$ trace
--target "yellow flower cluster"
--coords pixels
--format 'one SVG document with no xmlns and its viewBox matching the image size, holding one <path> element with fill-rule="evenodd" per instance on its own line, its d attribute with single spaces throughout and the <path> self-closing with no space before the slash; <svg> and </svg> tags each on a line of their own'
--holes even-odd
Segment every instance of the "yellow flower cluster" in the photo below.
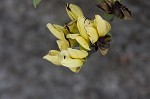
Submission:
<svg viewBox="0 0 150 99">
<path fill-rule="evenodd" d="M 92 20 L 85 18 L 83 13 L 80 7 L 76 5 L 72 4 L 67 4 L 66 7 L 67 14 L 68 14 L 71 20 L 72 21 L 68 24 L 66 24 L 63 26 L 58 25 L 49 23 L 47 25 L 48 28 L 51 32 L 58 40 L 56 41 L 60 51 L 54 50 L 49 51 L 49 53 L 45 56 L 43 58 L 49 61 L 54 64 L 59 66 L 63 66 L 67 67 L 72 71 L 78 73 L 80 70 L 83 66 L 84 62 L 88 55 L 88 51 L 91 51 L 90 44 L 93 44 L 97 42 L 99 38 L 104 36 L 109 32 L 111 28 L 110 24 L 99 15 L 95 15 L 95 19 L 93 20 Z"/>
</svg>

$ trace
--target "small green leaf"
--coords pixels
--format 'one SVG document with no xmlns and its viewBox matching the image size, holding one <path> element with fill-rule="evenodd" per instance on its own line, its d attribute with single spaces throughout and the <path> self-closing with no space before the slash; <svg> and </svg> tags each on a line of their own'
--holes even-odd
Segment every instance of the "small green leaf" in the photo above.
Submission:
<svg viewBox="0 0 150 99">
<path fill-rule="evenodd" d="M 42 1 L 40 0 L 33 0 L 33 4 L 36 9 L 36 6 Z"/>
</svg>

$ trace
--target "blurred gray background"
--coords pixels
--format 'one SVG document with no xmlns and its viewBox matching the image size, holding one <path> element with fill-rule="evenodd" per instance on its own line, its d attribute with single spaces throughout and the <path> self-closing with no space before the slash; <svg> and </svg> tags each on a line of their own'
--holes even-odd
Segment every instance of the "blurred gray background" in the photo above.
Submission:
<svg viewBox="0 0 150 99">
<path fill-rule="evenodd" d="M 32 4 L 32 0 L 1 0 L 0 7 L 0 99 L 150 99 L 150 18 L 150 12 L 149 14 L 150 6 L 150 0 L 123 0 L 124 5 L 126 5 L 132 11 L 134 19 L 133 21 L 123 21 L 117 18 L 113 21 L 112 25 L 112 29 L 113 41 L 110 48 L 108 55 L 102 56 L 99 51 L 95 53 L 90 57 L 86 63 L 84 68 L 77 74 L 73 73 L 68 69 L 64 67 L 58 67 L 41 58 L 51 49 L 58 49 L 55 42 L 56 38 L 52 35 L 46 27 L 46 24 L 49 22 L 62 25 L 70 20 L 66 13 L 65 8 L 65 4 L 68 2 L 78 4 L 83 10 L 85 15 L 89 18 L 94 18 L 94 14 L 103 14 L 102 11 L 94 5 L 98 2 L 95 0 L 43 0 L 37 8 L 35 9 Z"/>
</svg>

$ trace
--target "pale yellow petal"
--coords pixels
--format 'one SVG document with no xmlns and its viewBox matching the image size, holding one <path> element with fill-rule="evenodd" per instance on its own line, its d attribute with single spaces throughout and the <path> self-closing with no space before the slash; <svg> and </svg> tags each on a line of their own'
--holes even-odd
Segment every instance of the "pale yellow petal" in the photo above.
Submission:
<svg viewBox="0 0 150 99">
<path fill-rule="evenodd" d="M 103 19 L 102 18 L 101 16 L 97 15 L 95 15 L 95 19 L 94 22 L 95 26 L 97 29 L 99 37 L 104 36 L 110 31 L 110 24 Z"/>
<path fill-rule="evenodd" d="M 87 50 L 91 50 L 88 43 L 87 42 L 82 36 L 78 36 L 74 38 L 76 39 L 76 41 L 83 47 Z"/>
<path fill-rule="evenodd" d="M 83 65 L 83 61 L 80 59 L 76 59 L 66 58 L 68 59 L 63 59 L 61 62 L 62 65 L 66 67 L 73 68 L 81 67 Z"/>
<path fill-rule="evenodd" d="M 108 34 L 109 30 L 110 32 L 111 26 L 106 20 L 104 20 L 106 24 L 106 31 Z"/>
<path fill-rule="evenodd" d="M 72 58 L 82 59 L 88 56 L 88 52 L 84 50 L 80 50 L 69 48 L 67 50 Z"/>
<path fill-rule="evenodd" d="M 64 28 L 63 26 L 55 24 L 52 25 L 59 31 L 62 32 Z"/>
<path fill-rule="evenodd" d="M 67 50 L 64 50 L 60 52 L 58 56 L 59 57 L 59 61 L 62 61 L 64 59 L 70 58 L 70 55 Z"/>
<path fill-rule="evenodd" d="M 78 67 L 74 68 L 69 68 L 72 72 L 77 73 L 81 70 L 81 67 Z"/>
<path fill-rule="evenodd" d="M 52 56 L 55 56 L 59 54 L 60 52 L 61 51 L 54 50 L 50 50 L 48 54 Z"/>
<path fill-rule="evenodd" d="M 76 39 L 74 38 L 80 35 L 79 34 L 67 34 L 66 38 Z"/>
<path fill-rule="evenodd" d="M 73 14 L 69 8 L 70 7 L 67 8 L 66 6 L 66 9 L 67 13 L 71 20 L 76 20 L 76 16 Z"/>
<path fill-rule="evenodd" d="M 56 65 L 59 65 L 60 67 L 61 63 L 59 60 L 58 55 L 55 56 L 47 55 L 42 58 L 45 59 Z"/>
<path fill-rule="evenodd" d="M 86 19 L 84 22 L 85 26 L 89 26 L 94 27 L 94 21 L 89 19 Z"/>
<path fill-rule="evenodd" d="M 48 28 L 55 37 L 61 40 L 65 40 L 64 34 L 62 30 L 61 32 L 61 29 L 55 25 L 55 26 L 49 23 L 47 25 Z M 58 30 L 58 28 L 59 28 L 59 29 Z"/>
<path fill-rule="evenodd" d="M 67 50 L 65 49 L 69 48 L 69 42 L 66 40 L 58 40 L 56 41 L 58 46 L 61 51 L 63 50 Z"/>
<path fill-rule="evenodd" d="M 84 16 L 82 11 L 80 7 L 74 4 L 68 4 L 67 3 L 66 8 L 67 13 L 71 19 L 72 20 L 77 20 L 79 16 Z"/>
<path fill-rule="evenodd" d="M 80 34 L 88 43 L 89 41 L 89 40 L 86 29 L 85 28 L 85 20 L 86 20 L 83 16 L 79 16 L 78 20 L 77 21 L 77 26 Z"/>
<path fill-rule="evenodd" d="M 78 33 L 79 32 L 77 26 L 77 21 L 71 21 L 69 24 L 65 25 L 65 31 L 67 31 L 69 33 Z"/>
<path fill-rule="evenodd" d="M 89 26 L 84 28 L 86 29 L 86 30 L 89 38 L 92 44 L 95 44 L 93 43 L 97 42 L 98 38 L 99 38 L 97 30 L 93 27 Z"/>
</svg>

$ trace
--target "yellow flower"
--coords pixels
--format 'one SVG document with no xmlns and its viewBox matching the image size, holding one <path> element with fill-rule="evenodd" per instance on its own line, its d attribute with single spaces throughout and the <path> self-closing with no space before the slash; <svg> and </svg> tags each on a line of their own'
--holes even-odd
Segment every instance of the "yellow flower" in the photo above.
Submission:
<svg viewBox="0 0 150 99">
<path fill-rule="evenodd" d="M 91 48 L 91 44 L 94 45 L 99 44 L 100 47 L 106 47 L 101 45 L 101 42 L 98 41 L 99 38 L 104 36 L 109 32 L 111 27 L 109 23 L 103 19 L 99 15 L 95 15 L 95 19 L 93 20 L 92 20 L 85 18 L 81 9 L 81 8 L 76 5 L 72 4 L 67 4 L 66 6 L 66 10 L 68 14 L 72 21 L 69 23 L 64 25 L 64 27 L 59 25 L 48 23 L 47 26 L 48 28 L 51 32 L 58 40 L 56 40 L 58 47 L 60 51 L 54 50 L 49 51 L 49 53 L 43 57 L 45 59 L 56 65 L 61 66 L 63 66 L 69 68 L 71 71 L 76 73 L 80 71 L 84 64 L 86 57 L 87 59 L 88 53 L 87 51 L 90 51 L 92 47 Z M 74 49 L 76 48 L 80 48 L 80 50 L 78 49 Z"/>
<path fill-rule="evenodd" d="M 79 32 L 77 26 L 77 21 L 71 21 L 70 23 L 65 25 L 64 28 L 64 30 L 65 34 L 72 33 L 78 33 Z"/>
<path fill-rule="evenodd" d="M 69 68 L 71 71 L 76 72 L 76 73 L 80 71 L 80 70 L 83 66 L 85 60 L 83 59 L 86 58 L 88 56 L 88 52 L 83 50 L 80 50 L 69 48 L 63 52 L 62 53 L 62 54 L 59 56 L 63 57 L 62 61 L 61 62 L 62 65 Z M 63 53 L 67 53 L 68 54 L 65 54 L 65 57 L 64 56 L 63 54 L 62 56 Z"/>
<path fill-rule="evenodd" d="M 89 43 L 90 40 L 93 45 L 96 41 L 97 41 L 99 37 L 96 29 L 94 25 L 94 21 L 92 20 L 87 19 L 83 17 L 79 17 L 77 21 L 77 26 L 79 30 L 80 35 Z"/>
<path fill-rule="evenodd" d="M 90 47 L 89 43 L 79 34 L 69 34 L 65 37 L 72 39 L 75 39 L 81 46 L 87 50 L 91 50 Z"/>
<path fill-rule="evenodd" d="M 69 16 L 71 20 L 77 20 L 79 16 L 84 16 L 82 11 L 80 7 L 74 4 L 71 4 L 67 3 L 66 8 L 67 13 Z"/>
<path fill-rule="evenodd" d="M 60 66 L 61 64 L 61 62 L 59 60 L 58 54 L 61 52 L 56 50 L 50 50 L 52 51 L 48 51 L 50 52 L 42 58 L 45 59 L 56 65 Z"/>
<path fill-rule="evenodd" d="M 43 57 L 45 59 L 56 65 L 60 66 L 61 65 L 67 67 L 72 71 L 75 72 L 79 72 L 79 71 L 84 63 L 85 60 L 83 59 L 86 58 L 88 56 L 88 52 L 83 50 L 80 50 L 69 48 L 66 50 L 62 50 L 61 52 L 56 50 L 51 50 L 48 54 Z"/>
<path fill-rule="evenodd" d="M 61 40 L 65 40 L 65 37 L 63 31 L 63 27 L 58 25 L 53 24 L 53 25 L 50 23 L 48 23 L 47 26 L 48 28 L 55 37 Z"/>
<path fill-rule="evenodd" d="M 61 64 L 64 66 L 70 68 L 75 68 L 79 67 L 83 65 L 83 61 L 80 59 L 76 59 L 68 58 L 63 60 L 62 59 Z"/>
<path fill-rule="evenodd" d="M 67 50 L 71 57 L 75 59 L 75 58 L 80 59 L 82 59 L 88 56 L 88 55 L 87 51 L 83 50 L 80 50 L 69 48 Z"/>
<path fill-rule="evenodd" d="M 80 35 L 88 42 L 89 42 L 89 38 L 87 32 L 85 28 L 85 24 L 86 18 L 85 20 L 84 16 L 79 16 L 77 21 L 77 25 Z"/>
<path fill-rule="evenodd" d="M 98 38 L 99 38 L 97 30 L 93 27 L 92 26 L 89 26 L 85 27 L 86 31 L 91 42 L 93 45 L 96 41 L 97 43 Z"/>
<path fill-rule="evenodd" d="M 75 36 L 75 39 L 81 46 L 87 50 L 91 50 L 90 47 L 89 43 L 81 36 L 77 36 L 76 38 Z"/>
<path fill-rule="evenodd" d="M 56 41 L 58 46 L 60 50 L 60 51 L 65 50 L 70 47 L 69 44 L 70 43 L 66 40 L 58 40 Z"/>
<path fill-rule="evenodd" d="M 111 28 L 110 24 L 105 20 L 103 19 L 102 18 L 100 15 L 95 15 L 94 24 L 98 32 L 99 37 L 105 36 L 110 30 Z"/>
</svg>

